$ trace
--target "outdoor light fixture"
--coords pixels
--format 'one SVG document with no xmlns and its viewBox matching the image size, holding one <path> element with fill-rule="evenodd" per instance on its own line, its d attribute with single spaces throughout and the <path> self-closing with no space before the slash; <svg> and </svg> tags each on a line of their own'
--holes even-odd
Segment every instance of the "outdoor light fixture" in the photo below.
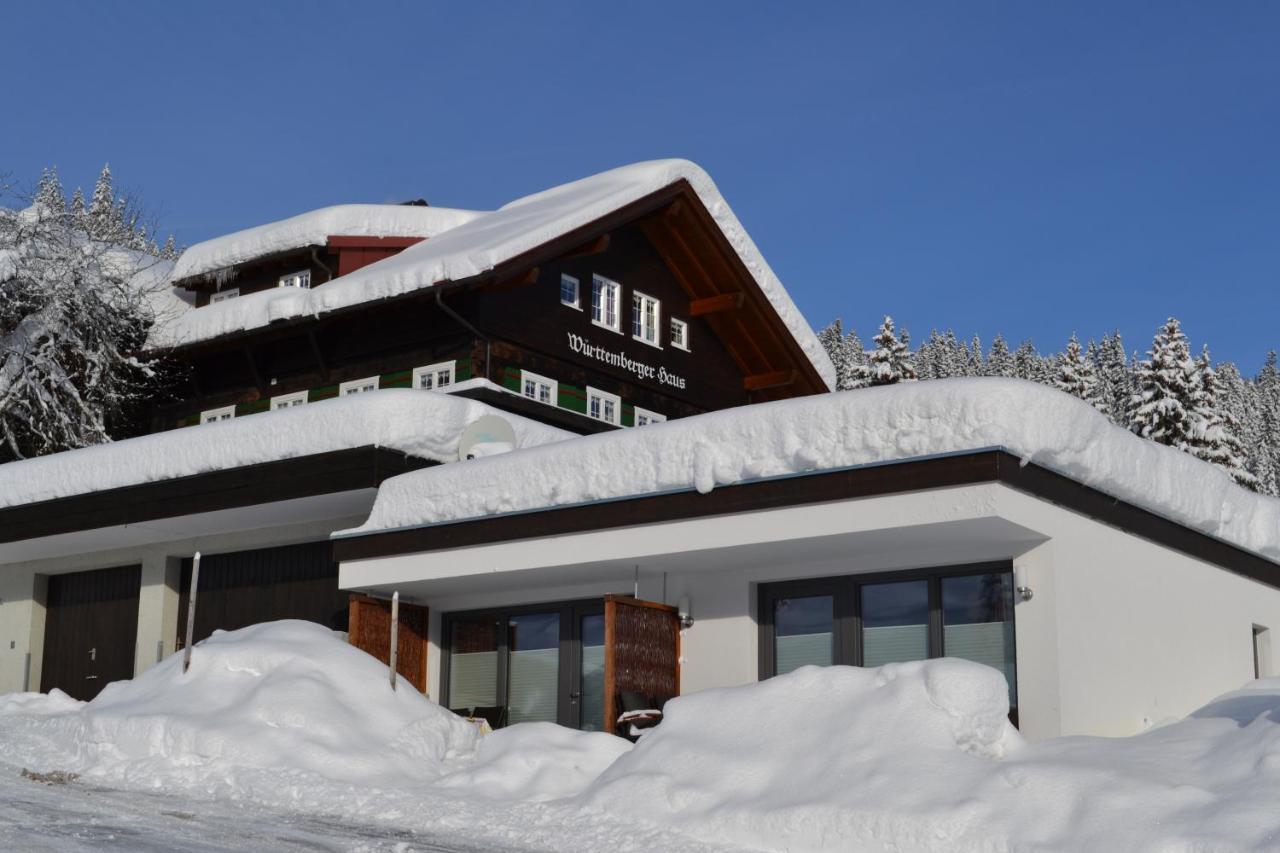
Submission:
<svg viewBox="0 0 1280 853">
<path fill-rule="evenodd" d="M 1026 570 L 1020 566 L 1014 568 L 1014 574 L 1015 590 L 1019 600 L 1024 602 L 1032 599 L 1034 594 L 1033 590 L 1028 584 L 1028 580 L 1026 574 Z"/>
<path fill-rule="evenodd" d="M 691 615 L 690 599 L 686 596 L 683 596 L 679 599 L 677 607 L 679 616 L 680 625 L 682 629 L 688 629 L 694 624 L 694 620 Z"/>
</svg>

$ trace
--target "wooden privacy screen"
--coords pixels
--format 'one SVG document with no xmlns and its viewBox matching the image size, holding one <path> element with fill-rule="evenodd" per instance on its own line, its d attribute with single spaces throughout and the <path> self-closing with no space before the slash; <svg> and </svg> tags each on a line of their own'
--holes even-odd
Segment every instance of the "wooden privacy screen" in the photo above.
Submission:
<svg viewBox="0 0 1280 853">
<path fill-rule="evenodd" d="M 401 602 L 399 606 L 399 630 L 397 648 L 397 672 L 425 695 L 427 687 L 428 607 Z M 389 664 L 390 648 L 391 602 L 387 600 L 352 594 L 349 603 L 349 640 L 351 644 L 377 658 L 385 664 Z"/>
<path fill-rule="evenodd" d="M 605 600 L 605 731 L 615 732 L 619 694 L 623 692 L 637 692 L 654 698 L 657 705 L 680 693 L 680 628 L 678 608 L 625 596 L 606 595 Z"/>
</svg>

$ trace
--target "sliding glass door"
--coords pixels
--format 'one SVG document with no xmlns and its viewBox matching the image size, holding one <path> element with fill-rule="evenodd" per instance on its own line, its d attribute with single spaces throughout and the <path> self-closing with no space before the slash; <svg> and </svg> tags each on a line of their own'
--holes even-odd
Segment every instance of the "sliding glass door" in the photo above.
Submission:
<svg viewBox="0 0 1280 853">
<path fill-rule="evenodd" d="M 496 726 L 541 721 L 594 730 L 603 729 L 604 681 L 604 631 L 603 602 L 596 600 L 445 615 L 442 677 L 444 704 L 459 713 L 483 716 Z"/>
</svg>

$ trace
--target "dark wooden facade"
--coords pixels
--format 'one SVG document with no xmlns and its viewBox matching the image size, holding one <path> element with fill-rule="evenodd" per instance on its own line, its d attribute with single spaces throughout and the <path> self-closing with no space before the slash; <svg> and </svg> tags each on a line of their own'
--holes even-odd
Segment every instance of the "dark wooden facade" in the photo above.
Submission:
<svg viewBox="0 0 1280 853">
<path fill-rule="evenodd" d="M 134 671 L 141 572 L 139 565 L 121 567 L 49 576 L 47 586 L 44 647 L 40 691 L 46 693 L 56 687 L 74 698 L 86 701 L 93 699 L 108 683 L 133 677 Z"/>
<path fill-rule="evenodd" d="M 200 411 L 235 405 L 237 417 L 268 410 L 271 397 L 306 391 L 309 402 L 336 396 L 341 382 L 378 376 L 380 388 L 410 387 L 413 368 L 446 362 L 455 363 L 455 382 L 478 377 L 518 393 L 523 369 L 559 382 L 558 395 L 551 407 L 523 407 L 520 413 L 585 432 L 602 427 L 584 418 L 587 386 L 622 399 L 620 426 L 633 426 L 635 406 L 673 418 L 759 401 L 819 392 L 826 387 L 755 281 L 688 185 L 681 181 L 471 279 L 445 283 L 400 297 L 293 320 L 188 346 L 171 355 L 191 367 L 175 403 L 158 406 L 151 415 L 153 431 L 198 423 Z M 346 273 L 405 248 L 412 240 L 333 237 L 318 258 L 328 268 Z M 591 288 L 596 274 L 621 284 L 619 332 L 591 323 Z M 632 338 L 632 296 L 637 291 L 661 301 L 657 346 Z M 269 286 L 308 256 L 305 252 L 246 265 L 238 281 L 252 289 Z M 579 309 L 560 304 L 561 274 L 573 275 L 579 286 Z M 688 350 L 670 345 L 670 318 L 688 323 Z M 630 366 L 615 365 L 582 347 L 596 347 L 629 360 Z M 312 286 L 323 287 L 331 271 L 315 267 Z"/>
</svg>

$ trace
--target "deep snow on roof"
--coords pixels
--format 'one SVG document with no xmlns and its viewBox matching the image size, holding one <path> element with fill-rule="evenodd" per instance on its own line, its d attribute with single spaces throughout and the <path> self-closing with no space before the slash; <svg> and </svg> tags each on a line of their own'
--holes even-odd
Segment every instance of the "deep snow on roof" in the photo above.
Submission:
<svg viewBox="0 0 1280 853">
<path fill-rule="evenodd" d="M 766 478 L 998 447 L 1123 500 L 1273 560 L 1280 560 L 1280 500 L 1241 489 L 1225 472 L 1186 453 L 1138 437 L 1112 423 L 1077 398 L 1045 386 L 1014 379 L 974 378 L 909 383 L 758 404 L 637 428 L 581 438 L 568 444 L 538 447 L 465 466 L 449 466 L 405 474 L 383 482 L 367 523 L 336 535 L 357 534 L 673 491 L 709 492 L 716 487 Z"/>
<path fill-rule="evenodd" d="M 198 243 L 185 250 L 176 262 L 173 275 L 175 281 L 212 273 L 222 269 L 281 252 L 325 244 L 329 236 L 416 237 L 428 238 L 483 215 L 477 211 L 395 204 L 346 204 L 326 207 L 274 222 L 246 229 Z"/>
<path fill-rule="evenodd" d="M 483 415 L 497 414 L 512 424 L 520 448 L 571 438 L 573 434 L 497 410 L 477 401 L 433 392 L 407 389 L 385 389 L 373 393 L 349 396 L 222 422 L 174 430 L 0 465 L 0 508 L 19 505 L 314 454 L 374 445 L 442 463 L 457 459 L 458 440 L 465 427 Z"/>
<path fill-rule="evenodd" d="M 682 179 L 687 180 L 823 380 L 834 388 L 834 368 L 812 330 L 706 172 L 689 160 L 670 159 L 631 164 L 518 199 L 491 213 L 477 215 L 402 252 L 312 290 L 281 289 L 262 291 L 191 311 L 152 331 L 152 346 L 185 345 L 267 325 L 271 322 L 319 314 L 430 287 L 441 282 L 462 280 L 488 271 L 500 264 Z M 184 255 L 174 276 L 192 275 L 183 265 Z"/>
</svg>

